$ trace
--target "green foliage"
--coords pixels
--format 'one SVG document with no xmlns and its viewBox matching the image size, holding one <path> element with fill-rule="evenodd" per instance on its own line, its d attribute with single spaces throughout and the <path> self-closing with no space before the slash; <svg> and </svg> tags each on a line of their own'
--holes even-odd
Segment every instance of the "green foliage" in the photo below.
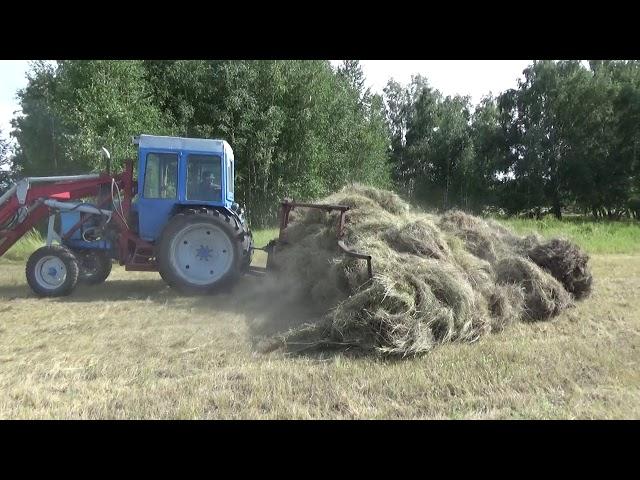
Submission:
<svg viewBox="0 0 640 480">
<path fill-rule="evenodd" d="M 279 200 L 287 196 L 302 200 L 321 196 L 347 182 L 356 180 L 380 186 L 389 186 L 388 140 L 382 99 L 364 90 L 364 78 L 358 61 L 349 61 L 335 72 L 327 61 L 198 61 L 59 61 L 56 67 L 42 63 L 34 64 L 27 87 L 18 93 L 25 116 L 14 120 L 15 135 L 19 146 L 16 163 L 25 174 L 65 173 L 104 169 L 104 161 L 99 153 L 102 145 L 110 149 L 116 169 L 125 158 L 136 157 L 131 137 L 140 133 L 163 134 L 226 139 L 233 146 L 237 160 L 236 195 L 240 202 L 246 203 L 251 220 L 256 226 L 274 222 Z"/>
<path fill-rule="evenodd" d="M 561 220 L 551 217 L 546 217 L 540 220 L 515 218 L 509 219 L 496 219 L 520 234 L 538 233 L 547 238 L 563 237 L 574 241 L 588 252 L 595 254 L 640 254 L 640 225 L 634 221 L 595 220 L 583 217 L 567 216 Z"/>
<path fill-rule="evenodd" d="M 505 133 L 501 126 L 500 119 L 500 112 L 496 99 L 487 95 L 476 107 L 471 120 L 471 134 L 474 151 L 474 157 L 468 173 L 468 209 L 478 213 L 484 205 L 497 205 L 500 185 L 499 177 L 506 171 L 506 160 L 508 152 Z"/>
<path fill-rule="evenodd" d="M 8 143 L 2 136 L 2 130 L 0 130 L 0 194 L 2 194 L 10 184 L 11 178 L 11 169 L 12 163 L 9 157 L 9 147 Z"/>
<path fill-rule="evenodd" d="M 253 234 L 254 246 L 261 248 L 266 246 L 271 240 L 278 238 L 279 229 L 275 228 L 269 229 L 261 229 L 255 230 L 251 233 Z"/>
<path fill-rule="evenodd" d="M 324 195 L 338 186 L 355 179 L 380 186 L 388 185 L 386 129 L 381 99 L 363 90 L 363 76 L 358 62 L 350 61 L 336 72 L 325 61 L 178 61 L 174 62 L 146 62 L 148 74 L 165 117 L 172 119 L 178 134 L 188 136 L 224 137 L 233 145 L 237 160 L 236 189 L 239 201 L 247 204 L 250 217 L 256 226 L 274 223 L 278 202 L 285 197 L 308 199 Z"/>
<path fill-rule="evenodd" d="M 588 73 L 577 61 L 563 62 L 541 61 L 524 70 L 525 80 L 521 81 L 518 89 L 506 92 L 501 98 L 501 106 L 508 122 L 505 126 L 511 151 L 510 170 L 515 176 L 506 183 L 505 191 L 511 200 L 511 210 L 538 209 L 550 203 L 556 216 L 560 216 L 561 209 L 567 200 L 570 158 L 576 151 L 572 148 L 571 135 L 575 133 L 571 125 L 575 123 L 577 99 L 588 80 Z"/>
<path fill-rule="evenodd" d="M 413 202 L 434 209 L 460 208 L 473 211 L 500 210 L 513 215 L 525 213 L 540 217 L 549 211 L 560 217 L 564 210 L 611 218 L 640 215 L 640 61 L 591 61 L 588 67 L 577 61 L 534 61 L 526 70 L 517 87 L 472 106 L 467 97 L 445 97 L 418 74 L 405 87 L 390 79 L 381 97 L 368 90 L 360 62 L 350 59 L 334 70 L 327 61 L 276 60 L 256 61 L 198 60 L 189 61 L 97 61 L 33 62 L 27 86 L 18 93 L 24 115 L 12 120 L 18 149 L 9 161 L 6 145 L 0 143 L 0 162 L 11 165 L 11 175 L 48 175 L 100 170 L 105 166 L 99 150 L 104 146 L 112 152 L 114 168 L 137 154 L 130 137 L 144 133 L 227 139 L 236 153 L 236 199 L 245 204 L 254 227 L 275 224 L 278 202 L 285 197 L 306 200 L 321 197 L 351 181 L 398 189 Z M 10 175 L 0 170 L 0 187 L 8 185 Z"/>
<path fill-rule="evenodd" d="M 135 158 L 135 149 L 131 141 L 132 136 L 142 132 L 165 133 L 169 131 L 151 95 L 151 91 L 144 77 L 145 71 L 142 62 L 136 61 L 59 61 L 56 67 L 43 63 L 34 63 L 27 87 L 18 93 L 24 116 L 14 119 L 14 134 L 18 141 L 18 149 L 15 162 L 25 175 L 35 174 L 40 175 L 70 173 L 104 169 L 105 165 L 100 153 L 101 147 L 106 146 L 112 154 L 114 168 L 121 167 L 124 158 Z"/>
<path fill-rule="evenodd" d="M 394 167 L 394 177 L 410 198 L 417 202 L 445 209 L 455 206 L 468 208 L 470 203 L 469 195 L 473 170 L 473 142 L 472 133 L 469 123 L 471 114 L 468 98 L 459 96 L 442 98 L 439 92 L 431 88 L 423 77 L 413 77 L 411 84 L 403 91 L 396 82 L 390 81 L 385 90 L 387 101 L 394 153 L 392 157 L 396 163 Z"/>
<path fill-rule="evenodd" d="M 541 210 L 549 206 L 559 219 L 563 208 L 572 205 L 598 216 L 604 213 L 610 217 L 618 217 L 628 209 L 637 172 L 637 147 L 640 131 L 637 104 L 640 93 L 640 64 L 636 62 L 591 62 L 591 71 L 576 61 L 550 62 L 536 62 L 525 71 L 525 79 L 517 90 L 506 92 L 501 98 L 506 120 L 505 129 L 508 133 L 508 141 L 513 153 L 510 167 L 515 177 L 506 182 L 502 204 L 513 213 L 530 209 Z"/>
<path fill-rule="evenodd" d="M 432 208 L 456 207 L 479 212 L 487 208 L 499 208 L 510 214 L 531 213 L 538 217 L 549 211 L 560 218 L 564 209 L 587 212 L 599 217 L 618 218 L 624 214 L 638 217 L 640 201 L 640 61 L 591 62 L 589 69 L 577 61 L 536 61 L 527 68 L 517 88 L 504 92 L 496 98 L 486 97 L 472 110 L 467 99 L 459 97 L 445 98 L 422 77 L 414 77 L 409 85 L 404 88 L 391 79 L 384 90 L 390 134 L 393 178 L 409 197 Z"/>
<path fill-rule="evenodd" d="M 19 239 L 2 257 L 2 259 L 13 261 L 26 261 L 33 252 L 45 244 L 45 240 L 39 232 L 35 229 L 28 232 Z"/>
</svg>

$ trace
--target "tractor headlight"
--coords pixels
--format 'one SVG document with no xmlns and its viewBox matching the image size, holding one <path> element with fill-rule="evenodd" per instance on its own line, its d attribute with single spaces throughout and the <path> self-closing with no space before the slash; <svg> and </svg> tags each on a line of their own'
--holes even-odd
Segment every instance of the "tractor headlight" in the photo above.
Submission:
<svg viewBox="0 0 640 480">
<path fill-rule="evenodd" d="M 243 215 L 245 211 L 244 207 L 237 203 L 233 203 L 232 205 L 232 209 L 240 215 L 242 216 Z"/>
<path fill-rule="evenodd" d="M 231 208 L 239 217 L 243 222 L 244 220 L 245 210 L 244 206 L 234 202 L 231 206 Z"/>
</svg>

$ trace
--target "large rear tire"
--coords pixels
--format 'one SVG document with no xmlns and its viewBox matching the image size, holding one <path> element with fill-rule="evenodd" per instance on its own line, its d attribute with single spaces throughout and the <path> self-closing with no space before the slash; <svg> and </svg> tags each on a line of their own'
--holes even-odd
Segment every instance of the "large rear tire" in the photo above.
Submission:
<svg viewBox="0 0 640 480">
<path fill-rule="evenodd" d="M 29 258 L 26 265 L 26 275 L 27 281 L 32 290 L 39 296 L 46 297 L 56 297 L 68 295 L 72 292 L 78 282 L 79 272 L 78 261 L 70 250 L 64 247 L 55 245 L 42 247 L 35 251 Z"/>
<path fill-rule="evenodd" d="M 233 221 L 226 215 L 215 211 L 208 213 L 181 213 L 174 216 L 164 229 L 159 242 L 157 260 L 160 274 L 167 284 L 185 293 L 198 294 L 213 292 L 223 287 L 230 287 L 235 283 L 244 266 L 243 243 Z"/>
</svg>

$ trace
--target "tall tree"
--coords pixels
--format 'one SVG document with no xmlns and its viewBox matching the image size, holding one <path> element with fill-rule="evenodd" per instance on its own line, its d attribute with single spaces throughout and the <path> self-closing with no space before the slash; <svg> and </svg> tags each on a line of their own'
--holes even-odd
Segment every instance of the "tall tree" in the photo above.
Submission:
<svg viewBox="0 0 640 480">
<path fill-rule="evenodd" d="M 369 105 L 371 100 L 371 93 L 369 88 L 365 88 L 365 76 L 361 65 L 358 60 L 344 60 L 341 66 L 337 68 L 338 75 L 346 80 L 351 91 L 357 94 L 358 104 L 361 108 Z"/>
<path fill-rule="evenodd" d="M 467 194 L 470 199 L 470 209 L 476 212 L 481 212 L 483 207 L 497 205 L 498 193 L 501 181 L 507 174 L 507 167 L 508 145 L 506 135 L 500 121 L 500 112 L 496 99 L 490 95 L 482 98 L 480 104 L 475 107 L 471 122 L 471 133 L 474 149 L 474 157 L 468 172 L 468 190 Z"/>
<path fill-rule="evenodd" d="M 390 139 L 390 159 L 392 175 L 393 180 L 399 185 L 406 187 L 409 181 L 407 169 L 405 165 L 405 153 L 407 124 L 409 116 L 410 100 L 407 90 L 394 80 L 390 79 L 384 89 L 384 95 L 385 113 Z"/>
<path fill-rule="evenodd" d="M 609 213 L 618 216 L 629 207 L 637 218 L 640 212 L 640 61 L 626 61 L 624 62 L 610 62 L 611 77 L 618 87 L 615 91 L 614 107 L 615 113 L 615 126 L 617 142 L 615 146 L 616 164 L 613 179 L 614 188 L 609 190 L 611 196 L 607 202 L 611 205 Z"/>
<path fill-rule="evenodd" d="M 511 199 L 510 209 L 531 209 L 540 214 L 545 207 L 549 206 L 556 217 L 561 218 L 562 208 L 567 199 L 567 177 L 566 158 L 571 145 L 567 141 L 567 130 L 572 125 L 562 116 L 568 102 L 576 101 L 569 86 L 576 76 L 582 75 L 584 70 L 578 61 L 557 62 L 549 61 L 537 61 L 524 71 L 525 80 L 519 81 L 518 89 L 505 92 L 501 97 L 501 107 L 507 118 L 506 130 L 511 146 L 511 171 L 514 175 L 506 187 L 507 197 Z"/>
<path fill-rule="evenodd" d="M 615 188 L 616 169 L 619 165 L 615 157 L 615 145 L 616 141 L 614 100 L 615 94 L 615 86 L 608 75 L 603 75 L 604 71 L 596 72 L 579 68 L 572 77 L 567 79 L 558 102 L 557 115 L 562 137 L 559 141 L 565 148 L 564 174 L 566 179 L 567 196 L 573 201 L 579 209 L 592 211 L 596 214 L 610 202 L 611 193 Z M 600 68 L 594 64 L 596 70 Z"/>
<path fill-rule="evenodd" d="M 14 120 L 14 135 L 18 141 L 16 163 L 28 174 L 74 173 L 105 168 L 99 150 L 104 146 L 110 150 L 114 159 L 114 166 L 119 167 L 122 160 L 135 156 L 135 149 L 130 139 L 133 135 L 146 131 L 161 133 L 168 131 L 152 99 L 141 62 L 135 61 L 59 61 L 55 67 L 44 63 L 35 64 L 30 74 L 28 86 L 18 93 L 24 115 Z"/>
<path fill-rule="evenodd" d="M 390 81 L 385 90 L 389 123 L 391 134 L 392 160 L 394 177 L 408 196 L 418 202 L 445 209 L 455 206 L 469 206 L 471 200 L 468 194 L 473 155 L 473 145 L 470 128 L 470 107 L 468 98 L 459 96 L 442 98 L 441 93 L 430 87 L 425 77 L 415 76 L 407 87 L 403 88 L 394 81 Z"/>
<path fill-rule="evenodd" d="M 2 134 L 2 130 L 0 130 L 0 194 L 2 194 L 10 185 L 12 174 L 11 164 L 11 160 L 9 156 L 9 146 L 8 141 L 4 139 Z"/>
<path fill-rule="evenodd" d="M 425 121 L 422 117 L 416 121 L 416 106 L 423 93 L 427 95 L 425 99 L 436 92 L 431 90 L 426 79 L 421 76 L 413 76 L 409 85 L 404 87 L 391 78 L 384 89 L 384 99 L 386 106 L 387 121 L 390 134 L 391 162 L 392 175 L 399 188 L 412 198 L 416 196 L 416 181 L 420 168 L 415 162 L 420 146 L 414 144 L 419 143 L 418 136 L 419 124 Z"/>
<path fill-rule="evenodd" d="M 26 175 L 37 174 L 45 175 L 52 172 L 68 170 L 68 163 L 60 151 L 61 137 L 60 133 L 62 129 L 55 105 L 56 85 L 55 67 L 48 63 L 39 61 L 32 64 L 30 70 L 27 74 L 29 84 L 23 89 L 18 91 L 17 95 L 21 105 L 22 115 L 12 120 L 13 134 L 17 141 L 17 149 L 15 163 Z"/>
</svg>

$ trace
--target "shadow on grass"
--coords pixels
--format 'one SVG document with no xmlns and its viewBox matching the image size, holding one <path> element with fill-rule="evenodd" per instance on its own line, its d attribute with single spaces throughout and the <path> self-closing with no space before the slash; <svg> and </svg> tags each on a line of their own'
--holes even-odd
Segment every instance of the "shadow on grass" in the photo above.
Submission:
<svg viewBox="0 0 640 480">
<path fill-rule="evenodd" d="M 142 299 L 160 297 L 166 298 L 169 287 L 160 280 L 112 280 L 100 285 L 78 285 L 70 295 L 62 297 L 48 298 L 52 302 L 84 302 L 107 301 L 124 301 L 138 298 Z M 41 299 L 25 284 L 17 285 L 0 285 L 0 298 L 8 300 L 19 299 Z"/>
<path fill-rule="evenodd" d="M 0 285 L 0 301 L 8 301 L 16 299 L 20 299 L 29 298 L 37 299 L 36 295 L 30 290 L 28 286 L 24 285 Z"/>
<path fill-rule="evenodd" d="M 153 302 L 169 309 L 192 309 L 200 313 L 226 312 L 246 315 L 252 317 L 263 313 L 265 309 L 278 302 L 278 298 L 258 298 L 253 294 L 260 279 L 244 277 L 231 288 L 222 288 L 215 292 L 202 295 L 191 295 L 183 293 L 169 286 L 160 278 L 134 279 L 108 279 L 105 283 L 97 285 L 89 285 L 79 284 L 70 295 L 61 297 L 45 298 L 47 302 L 58 303 L 130 302 Z M 0 303 L 17 299 L 42 300 L 25 283 L 13 285 L 0 285 Z"/>
<path fill-rule="evenodd" d="M 71 303 L 84 302 L 113 302 L 137 300 L 150 301 L 165 304 L 169 301 L 183 299 L 190 299 L 189 306 L 197 307 L 201 306 L 205 307 L 222 300 L 229 301 L 230 292 L 222 292 L 204 296 L 191 296 L 183 294 L 167 285 L 161 278 L 155 279 L 107 280 L 104 284 L 94 285 L 87 285 L 79 284 L 69 296 L 47 298 L 49 302 Z M 25 283 L 16 285 L 0 285 L 0 299 L 4 300 L 25 299 L 39 300 L 40 298 Z"/>
<path fill-rule="evenodd" d="M 187 295 L 170 287 L 160 278 L 136 279 L 110 279 L 99 285 L 78 285 L 70 295 L 64 297 L 48 298 L 47 302 L 64 304 L 104 302 L 152 302 L 162 306 L 166 311 L 188 309 L 202 315 L 230 314 L 244 316 L 247 326 L 247 339 L 254 351 L 261 351 L 257 347 L 260 341 L 277 336 L 303 323 L 311 323 L 319 319 L 318 312 L 312 312 L 307 305 L 288 303 L 285 299 L 287 291 L 281 291 L 282 295 L 273 294 L 267 295 L 261 292 L 261 279 L 247 276 L 242 278 L 233 288 L 227 288 L 214 293 L 203 295 Z M 301 349 L 296 352 L 288 351 L 287 356 L 301 356 L 318 360 L 326 360 L 339 354 L 355 357 L 362 356 L 361 352 L 352 348 L 342 348 L 326 345 L 322 348 Z M 0 285 L 0 303 L 17 299 L 40 300 L 25 283 L 16 285 Z"/>
<path fill-rule="evenodd" d="M 79 285 L 69 296 L 60 298 L 60 301 L 82 302 L 105 301 L 123 301 L 135 299 L 147 299 L 158 300 L 162 298 L 172 297 L 176 296 L 164 282 L 160 279 L 133 279 L 131 280 L 109 280 L 103 284 L 95 285 Z"/>
</svg>

